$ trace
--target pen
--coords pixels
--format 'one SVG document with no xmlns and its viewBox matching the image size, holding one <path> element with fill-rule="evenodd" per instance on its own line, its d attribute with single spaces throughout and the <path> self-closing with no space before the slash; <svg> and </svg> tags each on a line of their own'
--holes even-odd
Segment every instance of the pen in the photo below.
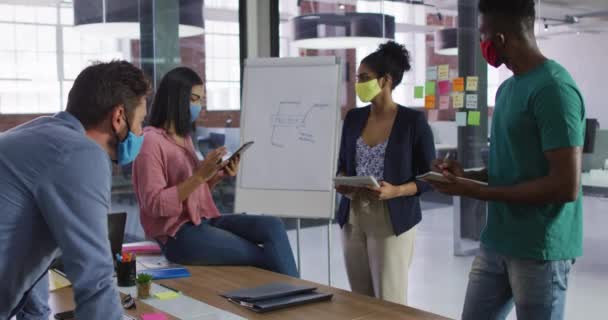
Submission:
<svg viewBox="0 0 608 320">
<path fill-rule="evenodd" d="M 444 162 L 448 160 L 450 156 L 450 152 L 447 152 L 443 160 L 444 160 Z"/>
<path fill-rule="evenodd" d="M 181 292 L 180 291 L 165 285 L 164 285 L 160 283 L 156 283 L 160 286 L 176 293 L 181 294 Z"/>
</svg>

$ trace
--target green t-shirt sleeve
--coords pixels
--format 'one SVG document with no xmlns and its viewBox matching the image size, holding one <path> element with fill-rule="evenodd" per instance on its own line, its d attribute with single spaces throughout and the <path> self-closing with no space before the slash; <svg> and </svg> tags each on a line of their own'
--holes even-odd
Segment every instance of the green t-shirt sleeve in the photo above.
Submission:
<svg viewBox="0 0 608 320">
<path fill-rule="evenodd" d="M 585 113 L 583 101 L 577 89 L 569 85 L 556 83 L 541 89 L 535 97 L 532 105 L 534 114 L 539 131 L 543 152 L 560 148 L 570 147 L 583 146 L 584 142 L 584 134 L 585 130 L 584 125 Z"/>
</svg>

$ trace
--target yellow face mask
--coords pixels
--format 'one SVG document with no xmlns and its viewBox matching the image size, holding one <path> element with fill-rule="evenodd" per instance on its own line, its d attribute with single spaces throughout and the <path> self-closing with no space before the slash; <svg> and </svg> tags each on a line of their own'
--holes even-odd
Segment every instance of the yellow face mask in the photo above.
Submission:
<svg viewBox="0 0 608 320">
<path fill-rule="evenodd" d="M 378 95 L 381 91 L 379 84 L 377 79 L 373 79 L 366 82 L 360 83 L 356 83 L 355 90 L 357 95 L 362 102 L 369 102 Z"/>
</svg>

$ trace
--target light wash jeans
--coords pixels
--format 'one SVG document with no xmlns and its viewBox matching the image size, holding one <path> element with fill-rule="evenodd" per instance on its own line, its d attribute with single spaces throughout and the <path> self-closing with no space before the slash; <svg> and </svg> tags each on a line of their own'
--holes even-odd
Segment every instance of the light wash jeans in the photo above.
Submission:
<svg viewBox="0 0 608 320">
<path fill-rule="evenodd" d="M 51 313 L 48 303 L 49 297 L 49 284 L 48 273 L 45 273 L 32 288 L 21 301 L 19 305 L 12 313 L 12 315 L 16 315 L 16 320 L 48 320 Z"/>
<path fill-rule="evenodd" d="M 469 280 L 462 318 L 464 320 L 491 320 L 506 319 L 514 304 L 518 320 L 563 320 L 564 316 L 569 273 L 574 260 L 543 261 L 539 260 L 526 260 L 508 257 L 487 248 L 482 247 L 479 254 L 475 259 L 469 275 Z"/>
</svg>

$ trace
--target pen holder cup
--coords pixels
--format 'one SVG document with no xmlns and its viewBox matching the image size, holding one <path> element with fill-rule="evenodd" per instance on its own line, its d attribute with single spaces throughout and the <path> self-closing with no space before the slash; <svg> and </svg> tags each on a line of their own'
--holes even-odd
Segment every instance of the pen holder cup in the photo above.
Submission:
<svg viewBox="0 0 608 320">
<path fill-rule="evenodd" d="M 128 287 L 135 286 L 136 282 L 136 264 L 135 259 L 131 261 L 127 262 L 116 261 L 117 267 L 117 280 L 118 286 L 123 287 Z"/>
</svg>

